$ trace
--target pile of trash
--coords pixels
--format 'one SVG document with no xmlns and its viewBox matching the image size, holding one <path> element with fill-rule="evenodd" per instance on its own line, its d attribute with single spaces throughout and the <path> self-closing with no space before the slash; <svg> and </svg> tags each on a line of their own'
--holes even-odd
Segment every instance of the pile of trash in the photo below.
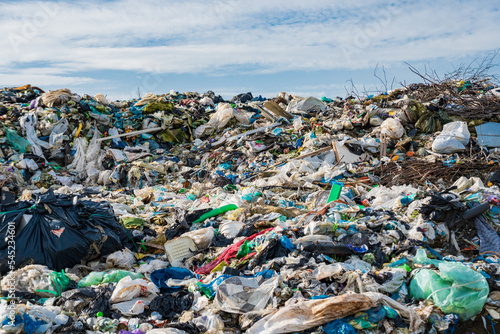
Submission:
<svg viewBox="0 0 500 334">
<path fill-rule="evenodd" d="M 228 101 L 210 91 L 205 93 L 171 91 L 163 95 L 149 94 L 130 101 L 111 101 L 103 95 L 79 95 L 66 89 L 45 92 L 29 85 L 0 90 L 0 184 L 1 188 L 0 215 L 0 333 L 118 333 L 123 334 L 274 333 L 442 333 L 496 331 L 500 318 L 500 174 L 500 89 L 483 79 L 412 85 L 374 96 L 339 98 L 300 97 L 284 93 L 269 99 L 243 92 Z M 480 112 L 477 105 L 492 109 Z"/>
</svg>

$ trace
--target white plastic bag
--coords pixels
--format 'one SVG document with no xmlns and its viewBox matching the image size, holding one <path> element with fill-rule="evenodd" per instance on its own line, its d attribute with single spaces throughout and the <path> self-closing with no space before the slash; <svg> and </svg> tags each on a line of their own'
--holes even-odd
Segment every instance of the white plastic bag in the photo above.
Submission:
<svg viewBox="0 0 500 334">
<path fill-rule="evenodd" d="M 342 318 L 371 308 L 377 306 L 377 302 L 365 294 L 348 294 L 322 299 L 300 301 L 296 303 L 282 307 L 276 312 L 265 317 L 256 322 L 251 328 L 246 331 L 250 334 L 270 334 L 298 332 L 327 323 L 336 319 Z"/>
<path fill-rule="evenodd" d="M 152 102 L 157 99 L 157 96 L 151 92 L 145 94 L 142 98 L 133 105 L 137 107 L 146 105 L 151 102 Z"/>
<path fill-rule="evenodd" d="M 187 334 L 187 332 L 180 329 L 174 328 L 157 328 L 147 331 L 147 334 Z"/>
<path fill-rule="evenodd" d="M 114 127 L 109 130 L 109 136 L 112 136 L 119 135 L 118 129 L 115 127 Z M 122 142 L 121 138 L 117 137 L 119 138 L 113 138 L 112 141 L 115 145 L 120 145 L 121 140 Z"/>
<path fill-rule="evenodd" d="M 33 153 L 45 159 L 41 147 L 48 149 L 52 146 L 49 143 L 39 139 L 36 134 L 35 127 L 37 123 L 37 118 L 34 113 L 30 113 L 22 117 L 21 116 L 20 124 L 26 132 L 27 140 L 32 144 L 31 148 Z"/>
<path fill-rule="evenodd" d="M 206 123 L 210 125 L 218 130 L 222 129 L 234 116 L 234 110 L 231 105 L 232 104 L 226 103 L 221 103 L 217 105 L 215 114 L 212 115 L 208 123 Z"/>
<path fill-rule="evenodd" d="M 87 114 L 100 124 L 107 125 L 110 123 L 110 118 L 111 116 L 106 115 L 91 111 L 88 111 Z"/>
<path fill-rule="evenodd" d="M 134 252 L 133 254 L 129 249 L 123 249 L 125 250 L 115 252 L 109 255 L 106 260 L 106 265 L 110 268 L 118 268 L 122 269 L 129 270 L 131 269 L 135 262 Z"/>
<path fill-rule="evenodd" d="M 234 111 L 234 116 L 240 123 L 249 125 L 251 121 L 252 116 L 253 118 L 254 113 L 249 112 L 241 110 L 236 110 L 238 111 Z"/>
<path fill-rule="evenodd" d="M 106 170 L 99 172 L 98 180 L 97 183 L 100 185 L 104 185 L 106 186 L 110 184 L 111 182 L 110 178 L 112 171 L 110 170 Z"/>
<path fill-rule="evenodd" d="M 33 159 L 23 159 L 16 164 L 16 167 L 22 169 L 28 169 L 32 171 L 34 171 L 38 169 L 38 165 L 36 163 Z"/>
<path fill-rule="evenodd" d="M 214 104 L 213 100 L 209 97 L 206 96 L 202 98 L 199 102 L 201 105 L 205 105 L 214 106 Z"/>
<path fill-rule="evenodd" d="M 100 152 L 100 141 L 96 140 L 100 138 L 100 133 L 97 128 L 95 124 L 94 125 L 94 130 L 93 137 L 88 147 L 86 154 L 86 162 L 95 161 L 97 158 Z"/>
<path fill-rule="evenodd" d="M 388 188 L 381 186 L 373 188 L 367 193 L 362 197 L 368 199 L 374 198 L 370 204 L 370 206 L 375 210 L 384 209 L 388 209 L 395 210 L 402 207 L 401 199 L 406 196 L 418 193 L 418 189 L 414 188 L 408 185 L 406 186 L 395 186 Z"/>
<path fill-rule="evenodd" d="M 26 162 L 26 164 L 29 170 L 33 171 L 38 170 L 38 166 L 34 160 L 32 159 L 24 159 Z"/>
<path fill-rule="evenodd" d="M 117 303 L 131 300 L 137 297 L 142 296 L 146 297 L 151 296 L 157 296 L 159 292 L 158 288 L 154 284 L 143 279 L 137 279 L 133 280 L 129 275 L 119 281 L 110 299 L 110 303 Z"/>
<path fill-rule="evenodd" d="M 135 271 L 144 274 L 148 274 L 156 270 L 164 268 L 167 268 L 169 263 L 158 259 L 156 259 L 142 265 Z"/>
<path fill-rule="evenodd" d="M 224 324 L 220 316 L 211 312 L 207 311 L 200 316 L 193 319 L 193 323 L 203 332 L 209 334 L 217 334 L 222 333 L 224 328 Z"/>
<path fill-rule="evenodd" d="M 341 274 L 341 273 L 344 268 L 344 267 L 343 263 L 335 263 L 331 264 L 321 264 L 313 271 L 313 275 L 314 279 L 319 280 L 326 278 L 335 277 L 336 277 Z"/>
<path fill-rule="evenodd" d="M 304 229 L 304 234 L 307 235 L 328 234 L 333 230 L 335 224 L 333 222 L 321 221 L 311 220 L 308 224 Z"/>
<path fill-rule="evenodd" d="M 380 126 L 383 122 L 381 118 L 377 115 L 376 115 L 372 117 L 371 117 L 369 121 L 369 124 L 373 126 Z"/>
<path fill-rule="evenodd" d="M 120 180 L 120 173 L 123 166 L 124 165 L 117 165 L 114 169 L 112 173 L 109 178 L 110 178 L 110 181 L 114 183 L 118 183 Z"/>
<path fill-rule="evenodd" d="M 443 130 L 434 141 L 432 145 L 432 149 L 434 152 L 448 154 L 457 152 L 465 150 L 465 145 L 469 144 L 470 137 L 470 133 L 467 126 L 465 122 L 457 121 L 444 125 Z"/>
<path fill-rule="evenodd" d="M 99 166 L 99 162 L 94 160 L 87 163 L 86 168 L 87 178 L 85 182 L 88 184 L 95 184 L 98 180 L 99 175 L 100 171 L 97 167 Z"/>
<path fill-rule="evenodd" d="M 64 118 L 52 127 L 52 131 L 49 137 L 49 144 L 54 147 L 55 146 L 60 146 L 62 143 L 64 134 L 67 130 L 69 125 L 67 119 Z"/>
<path fill-rule="evenodd" d="M 67 167 L 70 171 L 70 169 L 74 169 L 79 172 L 81 173 L 85 171 L 86 160 L 85 156 L 87 148 L 87 142 L 86 138 L 82 137 L 80 137 L 75 139 L 74 146 L 76 146 L 76 153 L 73 162 Z"/>
<path fill-rule="evenodd" d="M 380 126 L 381 130 L 381 134 L 383 134 L 391 138 L 398 139 L 402 137 L 404 135 L 405 131 L 400 121 L 394 118 L 389 118 L 385 120 L 384 120 Z"/>
<path fill-rule="evenodd" d="M 199 249 L 204 249 L 208 247 L 212 241 L 215 234 L 215 232 L 214 228 L 210 226 L 210 227 L 200 229 L 188 232 L 185 233 L 180 236 L 183 237 L 188 237 L 192 239 L 198 248 Z"/>
<path fill-rule="evenodd" d="M 236 221 L 225 221 L 220 224 L 219 229 L 220 234 L 221 234 L 225 237 L 231 239 L 236 237 L 240 231 L 245 225 L 244 223 Z"/>
<path fill-rule="evenodd" d="M 145 306 L 150 303 L 142 300 L 129 300 L 131 301 L 127 301 L 119 303 L 113 304 L 112 309 L 114 309 L 120 311 L 123 315 L 130 316 L 137 315 L 143 313 L 145 309 Z"/>
<path fill-rule="evenodd" d="M 301 118 L 299 117 L 297 117 L 293 119 L 293 126 L 296 131 L 299 131 L 304 128 L 304 126 Z"/>
<path fill-rule="evenodd" d="M 197 138 L 201 137 L 207 129 L 214 129 L 219 130 L 225 127 L 230 120 L 235 116 L 235 114 L 231 104 L 227 103 L 219 103 L 216 108 L 216 112 L 212 115 L 208 123 L 200 126 L 195 130 L 194 135 Z"/>
</svg>

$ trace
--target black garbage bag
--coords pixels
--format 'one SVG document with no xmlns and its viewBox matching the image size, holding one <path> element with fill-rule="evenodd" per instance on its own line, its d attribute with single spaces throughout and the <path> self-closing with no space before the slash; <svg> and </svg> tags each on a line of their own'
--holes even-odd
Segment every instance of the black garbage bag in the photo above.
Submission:
<svg viewBox="0 0 500 334">
<path fill-rule="evenodd" d="M 262 249 L 262 251 L 257 254 L 254 259 L 254 263 L 257 267 L 263 264 L 267 261 L 275 258 L 282 257 L 286 257 L 290 251 L 284 247 L 278 238 L 274 238 L 276 239 L 271 240 L 267 246 Z"/>
<path fill-rule="evenodd" d="M 84 334 L 88 333 L 91 329 L 89 325 L 88 324 L 81 321 L 74 321 L 70 316 L 68 323 L 62 326 L 57 327 L 54 331 L 53 333 L 56 334 Z"/>
<path fill-rule="evenodd" d="M 437 222 L 446 222 L 449 227 L 453 227 L 458 223 L 460 215 L 466 210 L 465 206 L 459 200 L 458 196 L 454 194 L 450 193 L 436 193 L 430 195 L 431 199 L 427 204 L 422 205 L 420 211 L 425 219 L 430 220 Z"/>
<path fill-rule="evenodd" d="M 211 245 L 211 246 L 218 247 L 226 247 L 233 244 L 233 242 L 234 238 L 227 238 L 221 234 L 216 234 L 212 240 Z"/>
<path fill-rule="evenodd" d="M 56 300 L 55 305 L 60 306 L 65 310 L 88 316 L 94 317 L 98 312 L 102 312 L 104 317 L 109 317 L 111 314 L 111 305 L 109 301 L 114 289 L 113 284 L 106 284 L 98 287 L 86 287 L 78 289 L 69 290 L 62 293 L 60 297 Z"/>
<path fill-rule="evenodd" d="M 364 233 L 356 233 L 351 235 L 347 235 L 340 240 L 343 243 L 347 245 L 358 246 L 368 245 L 369 243 L 369 238 L 368 234 Z"/>
<path fill-rule="evenodd" d="M 20 201 L 3 207 L 0 216 L 0 273 L 4 274 L 9 271 L 27 264 L 36 264 L 45 265 L 50 269 L 59 271 L 65 268 L 70 268 L 76 265 L 122 249 L 125 247 L 132 248 L 131 240 L 128 233 L 115 216 L 111 206 L 108 202 L 95 202 L 88 200 L 81 200 L 77 196 L 63 195 L 55 195 L 52 190 L 42 194 L 36 194 L 33 201 Z M 11 240 L 15 240 L 15 252 L 12 252 L 12 244 Z"/>
<path fill-rule="evenodd" d="M 155 311 L 161 314 L 163 318 L 171 321 L 175 317 L 181 315 L 184 310 L 189 310 L 192 305 L 194 300 L 194 296 L 192 293 L 185 291 L 176 292 L 155 297 L 150 303 L 149 308 L 151 311 Z"/>
<path fill-rule="evenodd" d="M 213 209 L 208 208 L 206 209 L 201 209 L 190 212 L 192 213 L 187 213 L 185 216 L 185 221 L 189 224 L 190 224 L 198 219 L 204 214 L 212 210 Z"/>
<path fill-rule="evenodd" d="M 490 182 L 494 184 L 499 185 L 500 183 L 500 168 L 499 168 L 488 178 L 488 182 Z"/>
<path fill-rule="evenodd" d="M 175 238 L 190 230 L 190 224 L 196 220 L 200 217 L 205 213 L 212 209 L 205 209 L 197 210 L 189 214 L 186 210 L 179 208 L 175 208 L 174 217 L 174 223 L 169 226 L 165 231 L 166 240 L 170 240 Z"/>
<path fill-rule="evenodd" d="M 233 183 L 229 178 L 222 176 L 218 176 L 214 182 L 214 185 L 217 187 L 223 187 L 227 185 L 232 185 Z"/>
<path fill-rule="evenodd" d="M 164 325 L 164 328 L 173 328 L 178 329 L 187 333 L 188 334 L 200 334 L 201 332 L 198 328 L 197 326 L 190 322 L 186 322 L 188 323 L 169 323 Z"/>
<path fill-rule="evenodd" d="M 245 103 L 253 99 L 253 96 L 251 92 L 246 92 L 248 93 L 242 93 L 237 95 L 233 97 L 231 101 L 234 102 L 238 102 Z"/>
<path fill-rule="evenodd" d="M 237 236 L 238 237 L 245 236 L 243 237 L 248 237 L 256 233 L 255 230 L 255 228 L 253 224 L 246 224 L 239 232 Z"/>
<path fill-rule="evenodd" d="M 327 255 L 332 255 L 343 256 L 352 255 L 353 253 L 352 249 L 348 246 L 342 242 L 335 241 L 331 240 L 325 240 L 313 241 L 310 240 L 299 243 L 296 248 L 303 252 L 315 252 Z"/>
</svg>

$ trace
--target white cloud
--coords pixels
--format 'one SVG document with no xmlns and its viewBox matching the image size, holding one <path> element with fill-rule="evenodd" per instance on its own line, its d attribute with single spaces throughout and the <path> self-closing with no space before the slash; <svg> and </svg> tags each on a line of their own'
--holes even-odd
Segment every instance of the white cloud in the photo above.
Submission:
<svg viewBox="0 0 500 334">
<path fill-rule="evenodd" d="M 324 0 L 253 1 L 233 0 L 203 1 L 199 0 L 181 1 L 149 1 L 118 0 L 84 2 L 54 1 L 21 1 L 5 2 L 0 5 L 0 71 L 7 74 L 0 76 L 0 84 L 10 82 L 15 69 L 29 69 L 22 76 L 38 77 L 43 82 L 52 79 L 63 84 L 76 77 L 80 80 L 92 80 L 78 73 L 86 71 L 114 70 L 153 73 L 223 73 L 238 70 L 247 73 L 272 73 L 295 70 L 319 70 L 372 68 L 378 63 L 417 61 L 442 57 L 450 58 L 473 54 L 500 47 L 500 41 L 496 35 L 499 8 L 494 2 L 466 1 L 451 1 L 387 2 L 371 0 L 360 0 L 347 2 Z"/>
<path fill-rule="evenodd" d="M 98 82 L 99 80 L 87 77 L 71 76 L 48 75 L 44 74 L 0 74 L 0 86 L 21 86 L 26 84 L 31 83 L 36 86 L 46 87 L 51 86 L 61 87 L 69 85 L 84 85 Z"/>
</svg>

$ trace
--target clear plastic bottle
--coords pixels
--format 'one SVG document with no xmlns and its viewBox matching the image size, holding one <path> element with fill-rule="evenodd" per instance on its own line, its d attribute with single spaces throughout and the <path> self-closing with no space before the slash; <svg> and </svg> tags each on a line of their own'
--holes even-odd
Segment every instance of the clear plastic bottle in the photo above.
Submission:
<svg viewBox="0 0 500 334">
<path fill-rule="evenodd" d="M 131 318 L 128 322 L 128 327 L 129 331 L 132 331 L 138 328 L 139 328 L 139 319 L 137 318 Z"/>
</svg>

